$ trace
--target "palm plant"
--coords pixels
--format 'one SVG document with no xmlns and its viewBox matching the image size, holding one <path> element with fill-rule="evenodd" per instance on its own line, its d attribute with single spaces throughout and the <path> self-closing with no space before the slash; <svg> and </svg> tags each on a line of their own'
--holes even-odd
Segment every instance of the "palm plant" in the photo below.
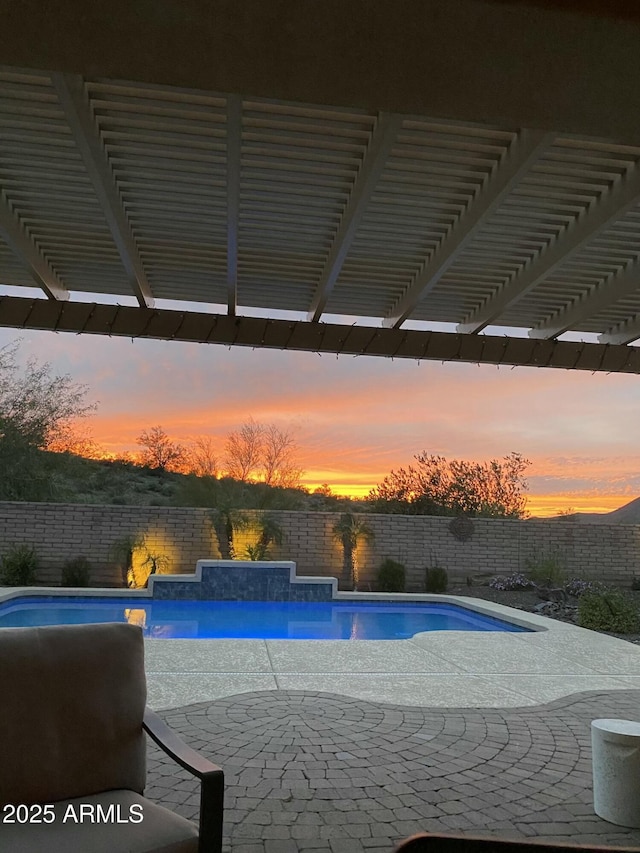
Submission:
<svg viewBox="0 0 640 853">
<path fill-rule="evenodd" d="M 282 528 L 271 514 L 267 513 L 257 520 L 249 515 L 237 513 L 235 520 L 235 530 L 243 530 L 258 534 L 256 541 L 249 544 L 245 549 L 245 556 L 250 560 L 269 560 L 269 545 L 281 545 L 284 540 L 284 532 Z"/>
<path fill-rule="evenodd" d="M 233 545 L 234 527 L 232 519 L 232 510 L 225 508 L 216 508 L 210 512 L 210 518 L 217 537 L 221 558 L 224 560 L 232 560 L 234 554 Z"/>
<path fill-rule="evenodd" d="M 110 558 L 116 563 L 120 570 L 123 587 L 130 587 L 135 585 L 135 580 L 133 566 L 134 554 L 145 546 L 145 541 L 144 536 L 140 534 L 128 534 L 113 542 L 109 550 Z"/>
<path fill-rule="evenodd" d="M 261 519 L 259 523 L 259 528 L 260 532 L 257 542 L 252 545 L 248 545 L 246 549 L 246 554 L 249 560 L 259 561 L 267 559 L 268 555 L 268 549 L 271 544 L 281 545 L 284 539 L 284 532 L 279 524 L 271 514 L 265 514 Z"/>
<path fill-rule="evenodd" d="M 149 571 L 143 580 L 137 577 L 134 569 L 132 572 L 135 588 L 143 588 L 148 586 L 149 577 L 154 574 L 167 573 L 170 566 L 170 560 L 165 554 L 147 551 L 145 559 L 142 562 L 140 568 L 144 570 L 148 567 Z"/>
<path fill-rule="evenodd" d="M 372 530 L 368 523 L 349 512 L 342 514 L 333 527 L 333 533 L 334 539 L 341 543 L 343 550 L 343 571 L 341 580 L 345 585 L 357 591 L 359 576 L 357 557 L 357 551 L 360 541 L 364 539 L 372 539 L 374 535 Z"/>
<path fill-rule="evenodd" d="M 221 558 L 225 560 L 235 560 L 234 536 L 235 532 L 246 529 L 248 522 L 246 516 L 236 508 L 243 505 L 246 501 L 246 484 L 237 482 L 228 478 L 217 480 L 213 478 L 207 478 L 211 491 L 209 496 L 212 501 L 213 507 L 209 512 L 209 516 L 217 537 Z"/>
</svg>

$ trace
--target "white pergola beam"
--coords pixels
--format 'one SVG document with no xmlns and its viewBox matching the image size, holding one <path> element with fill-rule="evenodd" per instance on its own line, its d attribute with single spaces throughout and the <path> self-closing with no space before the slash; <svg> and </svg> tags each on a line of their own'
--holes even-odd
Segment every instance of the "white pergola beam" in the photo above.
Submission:
<svg viewBox="0 0 640 853">
<path fill-rule="evenodd" d="M 226 139 L 227 179 L 227 292 L 228 312 L 229 316 L 235 316 L 237 304 L 238 262 L 238 240 L 240 196 L 241 144 L 242 100 L 238 95 L 230 95 L 227 100 Z"/>
<path fill-rule="evenodd" d="M 27 269 L 37 285 L 43 290 L 49 299 L 56 300 L 69 300 L 69 292 L 50 265 L 42 255 L 35 244 L 27 234 L 19 220 L 11 208 L 3 191 L 0 191 L 0 236 L 20 262 Z"/>
<path fill-rule="evenodd" d="M 434 288 L 443 276 L 476 237 L 486 221 L 498 208 L 554 140 L 554 135 L 524 128 L 513 141 L 502 159 L 494 169 L 481 190 L 472 201 L 457 222 L 449 231 L 415 276 L 405 293 L 383 322 L 383 326 L 397 328 L 407 319 L 413 310 Z"/>
<path fill-rule="evenodd" d="M 589 242 L 625 215 L 640 199 L 640 169 L 632 166 L 624 177 L 620 178 L 598 202 L 593 204 L 541 252 L 504 286 L 467 316 L 457 328 L 460 333 L 477 333 L 497 319 L 507 309 L 523 297 L 560 266 L 569 260 Z"/>
<path fill-rule="evenodd" d="M 132 289 L 140 305 L 144 307 L 153 307 L 154 301 L 141 258 L 114 179 L 98 129 L 92 115 L 83 79 L 76 75 L 54 73 L 52 78 L 60 103 L 107 222 Z"/>
<path fill-rule="evenodd" d="M 369 202 L 385 167 L 387 159 L 391 152 L 402 123 L 402 117 L 395 115 L 380 113 L 359 171 L 356 177 L 339 225 L 335 235 L 308 313 L 308 320 L 314 322 L 319 320 L 337 280 L 358 228 L 364 216 Z"/>
<path fill-rule="evenodd" d="M 638 262 L 634 262 L 623 269 L 606 281 L 601 283 L 586 294 L 547 319 L 536 327 L 529 331 L 529 337 L 537 339 L 551 339 L 573 329 L 578 325 L 624 297 L 637 291 L 640 287 L 640 270 Z"/>
</svg>

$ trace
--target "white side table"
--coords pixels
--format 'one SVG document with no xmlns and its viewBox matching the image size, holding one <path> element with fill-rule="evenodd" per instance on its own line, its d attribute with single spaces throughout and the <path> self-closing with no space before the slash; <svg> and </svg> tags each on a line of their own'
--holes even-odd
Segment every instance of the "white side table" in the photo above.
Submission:
<svg viewBox="0 0 640 853">
<path fill-rule="evenodd" d="M 614 824 L 627 827 L 640 828 L 640 722 L 611 719 L 598 719 L 591 722 L 594 805 L 595 814 Z"/>
</svg>

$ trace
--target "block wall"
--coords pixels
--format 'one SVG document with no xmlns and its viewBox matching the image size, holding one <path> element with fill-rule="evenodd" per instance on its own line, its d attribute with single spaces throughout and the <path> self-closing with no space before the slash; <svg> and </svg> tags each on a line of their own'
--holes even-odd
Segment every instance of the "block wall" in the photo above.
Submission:
<svg viewBox="0 0 640 853">
<path fill-rule="evenodd" d="M 0 502 L 0 557 L 13 544 L 28 544 L 36 549 L 41 567 L 37 580 L 46 585 L 60 584 L 62 566 L 66 560 L 84 555 L 92 565 L 91 584 L 97 586 L 122 586 L 121 573 L 112 556 L 112 546 L 125 537 L 144 536 L 147 553 L 165 555 L 168 570 L 174 573 L 193 571 L 198 558 L 221 558 L 217 540 L 207 510 L 187 508 L 107 506 L 71 504 Z"/>
<path fill-rule="evenodd" d="M 450 518 L 374 514 L 365 516 L 375 538 L 359 546 L 358 557 L 362 587 L 375 589 L 376 570 L 382 559 L 389 556 L 407 566 L 408 591 L 422 591 L 425 567 L 437 564 L 446 568 L 452 581 L 477 580 L 524 569 L 528 558 L 537 551 L 557 551 L 562 555 L 569 575 L 628 585 L 634 576 L 640 577 L 640 525 L 584 525 L 569 521 L 474 519 L 472 538 L 461 543 L 449 530 Z M 121 586 L 120 573 L 110 555 L 113 544 L 126 535 L 144 535 L 148 552 L 166 557 L 165 571 L 176 573 L 194 571 L 197 559 L 223 558 L 208 509 L 0 502 L 0 557 L 13 543 L 35 546 L 41 562 L 40 583 L 58 585 L 64 561 L 82 555 L 93 564 L 92 585 Z M 331 532 L 339 513 L 293 512 L 272 512 L 284 533 L 283 545 L 269 549 L 271 558 L 296 561 L 298 574 L 341 577 L 343 551 Z M 256 541 L 260 511 L 246 513 L 257 525 L 235 535 L 236 558 L 246 559 L 245 548 Z"/>
</svg>

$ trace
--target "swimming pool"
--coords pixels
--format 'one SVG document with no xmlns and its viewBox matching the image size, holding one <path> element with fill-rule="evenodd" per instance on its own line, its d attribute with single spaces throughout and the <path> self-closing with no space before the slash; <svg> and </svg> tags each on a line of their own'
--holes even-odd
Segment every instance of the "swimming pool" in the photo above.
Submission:
<svg viewBox="0 0 640 853">
<path fill-rule="evenodd" d="M 82 624 L 96 622 L 130 622 L 140 625 L 146 637 L 173 639 L 325 639 L 392 640 L 407 639 L 420 632 L 449 630 L 470 631 L 528 632 L 529 629 L 452 604 L 427 602 L 371 601 L 290 602 L 276 601 L 192 601 L 148 600 L 143 598 L 24 596 L 0 603 L 0 627 L 28 627 L 59 624 Z"/>
</svg>

